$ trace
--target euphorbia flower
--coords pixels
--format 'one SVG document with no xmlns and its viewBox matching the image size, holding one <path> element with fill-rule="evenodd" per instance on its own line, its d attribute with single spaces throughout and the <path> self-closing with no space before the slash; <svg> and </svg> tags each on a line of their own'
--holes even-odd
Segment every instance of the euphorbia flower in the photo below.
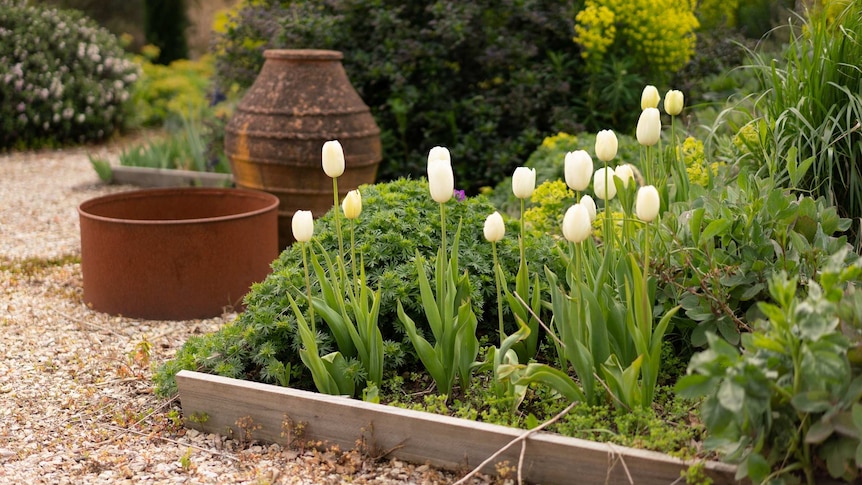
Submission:
<svg viewBox="0 0 862 485">
<path fill-rule="evenodd" d="M 577 150 L 566 154 L 565 159 L 565 179 L 567 184 L 572 190 L 579 191 L 585 190 L 589 185 L 593 171 L 593 162 L 588 152 L 584 150 Z"/>
<path fill-rule="evenodd" d="M 486 217 L 483 230 L 485 239 L 490 242 L 494 243 L 502 240 L 505 234 L 505 227 L 503 219 L 499 212 L 495 212 Z"/>
<path fill-rule="evenodd" d="M 297 242 L 307 242 L 311 240 L 314 230 L 314 226 L 313 217 L 311 211 L 303 210 L 299 210 L 294 213 L 292 220 L 292 231 L 294 238 Z"/>
<path fill-rule="evenodd" d="M 595 221 L 597 214 L 597 208 L 594 200 L 590 195 L 585 195 L 580 198 L 579 204 L 583 205 L 587 210 L 590 217 L 590 221 Z"/>
<path fill-rule="evenodd" d="M 428 175 L 429 188 L 432 198 L 439 203 L 445 203 L 453 197 L 454 193 L 454 179 L 449 152 L 445 147 L 435 147 L 429 152 L 428 161 Z"/>
<path fill-rule="evenodd" d="M 322 163 L 324 171 L 329 178 L 335 178 L 340 176 L 343 174 L 345 167 L 345 162 L 343 150 L 341 144 L 336 140 L 332 140 L 324 143 L 322 151 Z"/>
<path fill-rule="evenodd" d="M 666 95 L 664 105 L 665 112 L 672 116 L 676 116 L 680 114 L 684 106 L 684 96 L 682 92 L 678 90 L 670 90 Z"/>
<path fill-rule="evenodd" d="M 535 189 L 536 179 L 536 173 L 535 169 L 524 167 L 517 167 L 513 175 L 512 182 L 513 194 L 520 199 L 529 199 Z"/>
<path fill-rule="evenodd" d="M 357 190 L 350 190 L 342 202 L 342 209 L 346 218 L 349 219 L 355 219 L 359 217 L 362 209 L 361 193 Z"/>
<path fill-rule="evenodd" d="M 642 93 L 641 102 L 641 106 L 642 110 L 649 108 L 657 108 L 658 104 L 660 100 L 660 96 L 658 91 L 656 87 L 652 85 L 647 85 L 644 89 Z"/>
<path fill-rule="evenodd" d="M 614 172 L 612 168 L 606 167 L 608 168 L 600 168 L 595 172 L 593 182 L 593 189 L 595 194 L 598 198 L 606 201 L 614 198 L 616 194 L 616 188 L 613 180 Z M 604 192 L 607 188 L 607 194 Z"/>
<path fill-rule="evenodd" d="M 657 108 L 649 107 L 642 111 L 637 125 L 636 134 L 639 143 L 644 146 L 653 146 L 659 141 L 661 130 L 661 126 L 660 113 Z"/>
<path fill-rule="evenodd" d="M 566 211 L 562 226 L 562 231 L 565 238 L 570 242 L 579 243 L 587 239 L 591 233 L 592 227 L 590 216 L 586 207 L 581 204 L 574 204 Z"/>
<path fill-rule="evenodd" d="M 657 189 L 651 185 L 650 185 L 639 188 L 636 199 L 635 212 L 638 218 L 645 222 L 651 222 L 658 216 L 660 204 L 660 199 Z"/>
<path fill-rule="evenodd" d="M 603 130 L 598 132 L 596 139 L 595 150 L 597 156 L 601 161 L 608 162 L 612 160 L 616 155 L 618 147 L 618 141 L 615 133 L 611 130 Z"/>
</svg>

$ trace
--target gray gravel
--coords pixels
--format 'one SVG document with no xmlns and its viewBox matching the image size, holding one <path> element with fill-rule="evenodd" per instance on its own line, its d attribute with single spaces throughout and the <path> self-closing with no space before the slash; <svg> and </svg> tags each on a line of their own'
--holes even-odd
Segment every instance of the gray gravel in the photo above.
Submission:
<svg viewBox="0 0 862 485">
<path fill-rule="evenodd" d="M 82 301 L 77 205 L 84 200 L 134 187 L 104 185 L 99 181 L 87 158 L 89 153 L 116 161 L 122 142 L 96 147 L 0 155 L 0 306 L 0 483 L 92 484 L 105 483 L 310 483 L 451 483 L 456 477 L 424 465 L 391 460 L 372 462 L 355 451 L 292 449 L 258 443 L 244 444 L 182 428 L 177 421 L 178 403 L 154 396 L 151 382 L 152 368 L 172 357 L 188 336 L 215 331 L 236 316 L 230 312 L 213 319 L 179 322 L 138 320 L 107 315 L 89 309 Z"/>
</svg>

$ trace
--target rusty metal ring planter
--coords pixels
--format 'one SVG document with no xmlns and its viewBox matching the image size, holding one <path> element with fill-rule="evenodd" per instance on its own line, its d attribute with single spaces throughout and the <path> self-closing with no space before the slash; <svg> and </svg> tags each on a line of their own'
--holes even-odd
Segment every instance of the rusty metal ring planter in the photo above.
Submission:
<svg viewBox="0 0 862 485">
<path fill-rule="evenodd" d="M 278 198 L 265 192 L 226 188 L 170 188 L 141 190 L 119 193 L 87 200 L 78 207 L 81 236 L 81 258 L 85 302 L 98 311 L 138 318 L 169 320 L 186 320 L 220 315 L 226 307 L 237 307 L 253 282 L 262 281 L 270 271 L 270 264 L 278 255 Z"/>
</svg>

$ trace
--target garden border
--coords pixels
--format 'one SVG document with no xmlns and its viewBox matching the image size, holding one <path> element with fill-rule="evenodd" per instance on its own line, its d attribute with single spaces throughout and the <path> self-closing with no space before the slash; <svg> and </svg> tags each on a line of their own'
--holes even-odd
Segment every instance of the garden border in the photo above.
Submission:
<svg viewBox="0 0 862 485">
<path fill-rule="evenodd" d="M 176 377 L 185 426 L 206 432 L 250 438 L 264 442 L 290 443 L 298 439 L 323 442 L 349 450 L 362 440 L 367 447 L 387 456 L 453 470 L 467 470 L 477 465 L 522 434 L 524 430 L 360 401 L 353 399 L 183 370 Z M 678 482 L 681 473 L 696 462 L 677 459 L 666 454 L 538 432 L 527 438 L 522 473 L 524 480 L 541 483 L 570 483 L 574 476 L 582 484 L 627 483 L 665 485 Z M 702 464 L 704 472 L 716 485 L 735 483 L 736 466 L 708 460 Z M 515 446 L 500 455 L 496 462 L 485 466 L 483 472 L 495 475 L 495 463 L 507 461 L 514 466 L 519 461 L 520 446 Z"/>
<path fill-rule="evenodd" d="M 172 169 L 126 166 L 111 166 L 112 175 L 111 184 L 119 184 L 132 185 L 142 187 L 208 187 L 223 188 L 233 186 L 234 182 L 232 174 Z"/>
</svg>

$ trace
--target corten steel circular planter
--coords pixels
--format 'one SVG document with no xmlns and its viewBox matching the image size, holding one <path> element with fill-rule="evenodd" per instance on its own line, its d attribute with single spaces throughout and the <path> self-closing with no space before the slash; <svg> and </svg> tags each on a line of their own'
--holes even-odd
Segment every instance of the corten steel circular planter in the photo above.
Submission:
<svg viewBox="0 0 862 485">
<path fill-rule="evenodd" d="M 219 315 L 229 306 L 238 307 L 252 283 L 263 280 L 270 271 L 270 263 L 278 256 L 277 235 L 277 198 L 264 192 L 225 188 L 169 188 L 131 191 L 91 199 L 79 205 L 84 301 L 98 311 L 144 319 L 185 320 Z"/>
<path fill-rule="evenodd" d="M 321 216 L 333 207 L 332 180 L 321 170 L 322 146 L 328 140 L 339 140 L 344 150 L 346 171 L 338 178 L 339 197 L 363 184 L 373 183 L 382 157 L 380 131 L 369 109 L 351 84 L 341 62 L 344 55 L 336 50 L 265 50 L 265 63 L 254 83 L 241 100 L 225 129 L 225 152 L 228 156 L 237 187 L 267 191 L 280 198 L 279 219 L 279 242 L 282 249 L 293 242 L 291 220 L 295 210 L 310 210 L 315 217 Z"/>
</svg>

